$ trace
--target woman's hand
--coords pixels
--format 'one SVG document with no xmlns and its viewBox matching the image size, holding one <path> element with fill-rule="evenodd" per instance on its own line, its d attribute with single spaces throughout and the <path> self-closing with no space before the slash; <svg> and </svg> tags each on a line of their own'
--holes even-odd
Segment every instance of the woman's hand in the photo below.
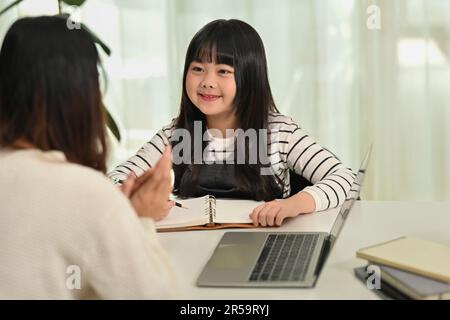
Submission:
<svg viewBox="0 0 450 320">
<path fill-rule="evenodd" d="M 133 174 L 128 177 L 121 187 L 122 192 L 129 198 L 137 214 L 142 217 L 150 217 L 157 221 L 163 219 L 174 205 L 174 201 L 169 201 L 169 196 L 172 190 L 172 184 L 170 171 L 172 167 L 171 152 L 170 147 L 168 147 L 161 158 L 155 166 L 147 171 L 141 176 L 138 178 Z"/>
<path fill-rule="evenodd" d="M 267 202 L 255 208 L 250 216 L 255 226 L 261 225 L 262 226 L 280 226 L 283 222 L 285 218 L 294 217 L 300 214 L 313 212 L 315 209 L 315 202 L 312 196 L 306 192 L 301 192 L 289 198 Z"/>
</svg>

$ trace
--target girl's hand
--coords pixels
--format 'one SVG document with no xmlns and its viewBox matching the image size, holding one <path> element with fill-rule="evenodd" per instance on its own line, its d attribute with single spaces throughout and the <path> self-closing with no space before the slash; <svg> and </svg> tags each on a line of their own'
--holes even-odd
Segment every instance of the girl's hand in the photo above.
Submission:
<svg viewBox="0 0 450 320">
<path fill-rule="evenodd" d="M 261 225 L 262 226 L 280 226 L 286 217 L 294 217 L 300 214 L 313 212 L 315 209 L 315 202 L 311 195 L 306 192 L 301 192 L 289 198 L 267 202 L 255 208 L 250 216 L 255 226 Z"/>
</svg>

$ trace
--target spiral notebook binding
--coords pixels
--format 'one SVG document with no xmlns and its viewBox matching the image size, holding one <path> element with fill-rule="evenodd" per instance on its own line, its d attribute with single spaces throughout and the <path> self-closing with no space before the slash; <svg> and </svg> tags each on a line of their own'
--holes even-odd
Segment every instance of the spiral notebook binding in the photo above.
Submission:
<svg viewBox="0 0 450 320">
<path fill-rule="evenodd" d="M 214 224 L 214 223 L 216 216 L 216 199 L 214 196 L 210 195 L 205 198 L 205 214 L 209 216 L 209 224 Z"/>
</svg>

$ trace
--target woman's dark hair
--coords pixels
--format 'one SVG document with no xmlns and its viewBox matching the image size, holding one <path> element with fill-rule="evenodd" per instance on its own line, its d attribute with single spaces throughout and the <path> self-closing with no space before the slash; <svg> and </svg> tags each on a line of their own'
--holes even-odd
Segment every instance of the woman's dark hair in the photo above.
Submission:
<svg viewBox="0 0 450 320">
<path fill-rule="evenodd" d="M 194 134 L 194 121 L 202 121 L 202 134 L 206 129 L 206 116 L 192 103 L 187 94 L 186 85 L 186 79 L 190 64 L 194 61 L 201 62 L 214 62 L 218 64 L 226 64 L 232 66 L 235 70 L 235 78 L 237 91 L 234 103 L 234 107 L 238 120 L 239 128 L 244 130 L 251 129 L 267 129 L 269 112 L 278 112 L 273 99 L 268 79 L 266 56 L 262 40 L 254 28 L 241 20 L 220 20 L 211 21 L 195 34 L 188 47 L 184 66 L 182 95 L 179 114 L 174 127 L 187 129 L 193 138 Z M 236 165 L 234 172 L 240 188 L 245 194 L 252 193 L 257 200 L 269 200 L 275 198 L 274 189 L 274 181 L 277 193 L 283 185 L 276 175 L 260 175 L 261 163 L 256 164 L 247 164 Z M 196 165 L 192 160 L 190 164 L 184 164 L 174 165 L 175 177 L 175 193 L 184 196 L 192 196 L 192 192 L 195 188 L 199 174 L 203 165 Z M 187 185 L 180 184 L 181 178 L 186 169 L 192 171 L 192 181 Z M 245 150 L 248 156 L 248 143 Z M 173 142 L 174 146 L 180 142 Z M 207 147 L 205 142 L 203 148 Z"/>
<path fill-rule="evenodd" d="M 65 18 L 58 16 L 43 16 L 20 19 L 13 24 L 5 36 L 0 54 L 0 146 L 5 147 L 12 146 L 17 140 L 22 139 L 42 150 L 58 150 L 63 152 L 69 161 L 105 172 L 107 151 L 106 140 L 105 117 L 101 99 L 98 75 L 99 56 L 91 35 L 84 29 L 69 29 Z"/>
</svg>

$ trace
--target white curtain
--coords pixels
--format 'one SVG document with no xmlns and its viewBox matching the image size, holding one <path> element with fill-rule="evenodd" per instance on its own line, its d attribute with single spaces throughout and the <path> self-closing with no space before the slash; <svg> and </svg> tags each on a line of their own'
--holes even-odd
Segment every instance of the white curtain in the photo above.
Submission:
<svg viewBox="0 0 450 320">
<path fill-rule="evenodd" d="M 244 20 L 254 26 L 264 41 L 268 58 L 270 80 L 277 105 L 282 112 L 293 117 L 322 144 L 338 155 L 341 160 L 356 170 L 369 144 L 373 143 L 374 149 L 362 198 L 374 200 L 450 200 L 450 61 L 450 1 L 445 0 L 215 0 L 207 2 L 198 0 L 88 0 L 80 11 L 74 13 L 93 30 L 111 47 L 113 55 L 102 58 L 109 78 L 105 101 L 121 127 L 124 138 L 121 144 L 115 144 L 110 162 L 111 166 L 132 154 L 160 128 L 176 115 L 179 107 L 182 71 L 186 48 L 193 35 L 207 22 L 220 18 L 235 18 Z M 21 6 L 0 18 L 1 36 L 16 17 L 30 14 L 57 13 L 56 0 L 25 0 Z M 374 13 L 378 7 L 380 30 L 369 25 L 367 21 L 378 17 Z M 2 8 L 11 1 L 1 0 Z"/>
</svg>

